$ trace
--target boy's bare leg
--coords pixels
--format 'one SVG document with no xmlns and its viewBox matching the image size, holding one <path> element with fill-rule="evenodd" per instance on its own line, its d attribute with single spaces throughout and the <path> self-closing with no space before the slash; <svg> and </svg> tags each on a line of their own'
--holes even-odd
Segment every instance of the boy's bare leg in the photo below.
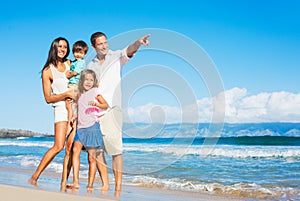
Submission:
<svg viewBox="0 0 300 201">
<path fill-rule="evenodd" d="M 73 126 L 73 128 L 70 133 L 67 140 L 65 150 L 65 155 L 64 159 L 62 175 L 61 184 L 61 191 L 65 191 L 66 189 L 67 181 L 71 170 L 72 164 L 72 156 L 73 150 L 72 152 L 73 146 L 73 142 L 76 131 L 76 122 Z"/>
<path fill-rule="evenodd" d="M 65 102 L 65 104 L 68 114 L 68 127 L 67 134 L 71 133 L 73 126 L 74 128 L 73 123 L 73 121 L 74 117 L 73 119 L 74 114 L 73 113 L 73 109 L 72 104 L 73 106 L 73 100 L 69 99 L 68 98 Z"/>
<path fill-rule="evenodd" d="M 109 190 L 109 186 L 108 173 L 107 163 L 106 162 L 103 151 L 96 153 L 97 164 L 97 168 L 99 172 L 100 177 L 102 181 L 102 187 L 99 188 L 100 190 L 107 191 Z"/>
</svg>

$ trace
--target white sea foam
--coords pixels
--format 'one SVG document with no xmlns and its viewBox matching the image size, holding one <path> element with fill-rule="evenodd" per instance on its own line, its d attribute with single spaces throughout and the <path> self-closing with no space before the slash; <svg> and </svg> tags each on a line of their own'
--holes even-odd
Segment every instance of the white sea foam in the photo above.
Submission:
<svg viewBox="0 0 300 201">
<path fill-rule="evenodd" d="M 24 167 L 37 167 L 39 165 L 41 158 L 36 156 L 29 155 L 24 157 L 23 157 L 20 162 L 20 165 Z M 61 173 L 63 168 L 63 164 L 61 162 L 53 161 L 47 166 L 48 171 L 49 170 L 57 173 Z"/>
<path fill-rule="evenodd" d="M 153 187 L 174 190 L 178 190 L 192 192 L 203 192 L 218 193 L 230 195 L 242 195 L 246 197 L 259 198 L 272 198 L 286 196 L 297 196 L 300 192 L 299 190 L 292 188 L 285 188 L 278 186 L 262 186 L 258 184 L 254 183 L 238 183 L 230 185 L 224 185 L 220 183 L 211 182 L 213 183 L 198 182 L 186 181 L 188 180 L 177 178 L 167 179 L 163 179 L 147 176 L 136 176 L 129 178 L 124 178 L 124 182 L 128 185 L 133 185 L 149 187 Z"/>
<path fill-rule="evenodd" d="M 260 158 L 264 157 L 271 158 L 276 158 L 280 157 L 284 158 L 295 157 L 300 157 L 300 147 L 290 146 L 242 146 L 220 145 L 215 146 L 203 145 L 171 145 L 143 144 L 124 144 L 124 151 L 136 151 L 149 153 L 150 152 L 155 152 L 172 154 L 174 156 L 193 155 L 197 155 L 200 157 L 207 157 L 205 156 L 214 157 L 220 157 L 243 158 L 252 158 L 256 157 Z"/>
<path fill-rule="evenodd" d="M 17 140 L 21 140 L 28 139 L 30 137 L 17 137 Z"/>
<path fill-rule="evenodd" d="M 14 141 L 0 141 L 0 146 L 12 146 L 29 147 L 45 147 L 49 148 L 53 146 L 53 142 L 40 142 L 42 141 L 34 142 L 30 142 Z"/>
<path fill-rule="evenodd" d="M 20 161 L 20 165 L 24 167 L 36 167 L 38 166 L 41 159 L 40 157 L 36 156 L 29 155 L 27 156 L 23 156 Z"/>
</svg>

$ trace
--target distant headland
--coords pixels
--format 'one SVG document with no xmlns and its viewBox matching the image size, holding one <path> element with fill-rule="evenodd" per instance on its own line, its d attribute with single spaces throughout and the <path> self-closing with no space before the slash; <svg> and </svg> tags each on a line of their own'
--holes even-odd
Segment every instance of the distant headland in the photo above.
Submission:
<svg viewBox="0 0 300 201">
<path fill-rule="evenodd" d="M 0 129 L 0 138 L 9 138 L 26 137 L 42 136 L 47 137 L 53 137 L 53 135 L 51 134 L 46 134 L 34 132 L 26 130 L 16 129 Z"/>
</svg>

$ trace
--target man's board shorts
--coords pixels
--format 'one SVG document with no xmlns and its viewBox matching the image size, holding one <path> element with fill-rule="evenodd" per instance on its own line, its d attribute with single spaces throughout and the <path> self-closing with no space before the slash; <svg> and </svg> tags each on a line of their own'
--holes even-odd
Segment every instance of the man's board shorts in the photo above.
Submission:
<svg viewBox="0 0 300 201">
<path fill-rule="evenodd" d="M 121 107 L 115 106 L 113 108 L 100 117 L 100 128 L 103 136 L 104 148 L 107 154 L 110 155 L 117 155 L 122 154 L 122 112 L 120 108 Z"/>
</svg>

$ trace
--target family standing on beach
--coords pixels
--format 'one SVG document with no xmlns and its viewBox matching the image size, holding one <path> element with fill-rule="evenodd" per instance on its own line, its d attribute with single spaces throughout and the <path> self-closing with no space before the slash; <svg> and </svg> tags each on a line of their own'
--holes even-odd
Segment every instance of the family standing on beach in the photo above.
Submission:
<svg viewBox="0 0 300 201">
<path fill-rule="evenodd" d="M 87 191 L 93 190 L 93 185 L 97 169 L 98 169 L 102 182 L 101 190 L 109 190 L 108 172 L 105 158 L 104 151 L 112 157 L 112 166 L 115 182 L 115 195 L 119 195 L 121 190 L 122 182 L 123 156 L 122 158 L 122 122 L 121 99 L 121 69 L 134 55 L 141 45 L 145 46 L 149 45 L 149 35 L 140 38 L 132 44 L 121 50 L 113 51 L 109 49 L 107 38 L 105 34 L 101 32 L 95 32 L 90 39 L 92 48 L 96 51 L 96 56 L 91 62 L 87 64 L 87 70 L 84 58 L 89 48 L 84 41 L 78 41 L 74 43 L 72 50 L 75 60 L 72 62 L 67 59 L 70 52 L 69 43 L 67 39 L 60 37 L 55 39 L 52 43 L 49 52 L 47 60 L 41 72 L 44 97 L 47 103 L 51 103 L 54 109 L 54 144 L 45 154 L 36 170 L 28 182 L 37 186 L 37 181 L 41 174 L 57 154 L 65 148 L 65 156 L 64 160 L 61 184 L 61 190 L 63 191 L 67 188 L 79 188 L 80 153 L 83 147 L 88 151 L 88 157 L 89 169 Z M 70 185 L 66 183 L 72 166 L 73 170 L 73 181 Z"/>
</svg>

